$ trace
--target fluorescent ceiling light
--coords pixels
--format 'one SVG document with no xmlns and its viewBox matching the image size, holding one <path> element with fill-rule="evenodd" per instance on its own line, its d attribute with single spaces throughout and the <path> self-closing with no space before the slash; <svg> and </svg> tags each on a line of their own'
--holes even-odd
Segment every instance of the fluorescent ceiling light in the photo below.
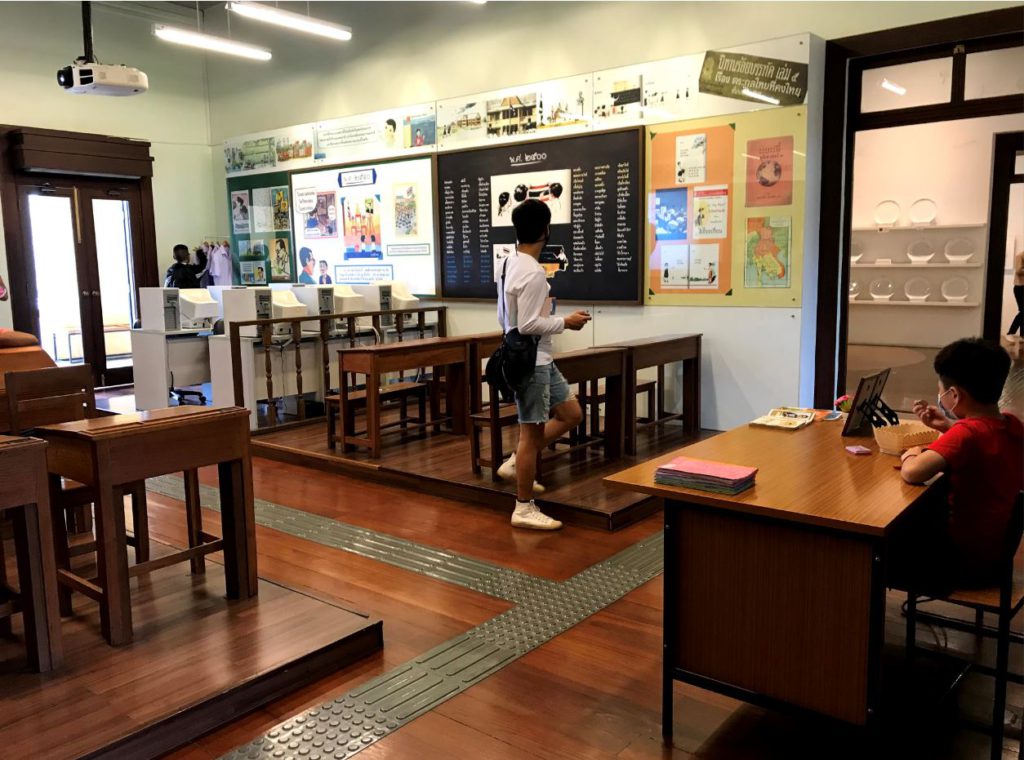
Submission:
<svg viewBox="0 0 1024 760">
<path fill-rule="evenodd" d="M 780 100 L 746 88 L 743 88 L 741 92 L 745 96 L 771 104 L 776 105 L 780 105 Z"/>
<path fill-rule="evenodd" d="M 901 96 L 905 95 L 907 91 L 906 88 L 892 82 L 884 77 L 880 85 L 882 88 Z"/>
<path fill-rule="evenodd" d="M 228 54 L 260 61 L 267 61 L 271 59 L 272 55 L 270 50 L 224 38 L 184 29 L 157 24 L 153 28 L 154 35 L 163 40 L 174 43 L 202 49 L 208 52 Z"/>
<path fill-rule="evenodd" d="M 487 3 L 487 0 L 468 0 L 466 1 L 472 4 L 482 5 Z"/>
<path fill-rule="evenodd" d="M 340 41 L 349 41 L 352 37 L 352 30 L 348 27 L 317 19 L 308 16 L 253 2 L 235 2 L 227 2 L 225 7 L 230 11 L 251 19 L 279 26 L 296 31 L 302 32 Z"/>
</svg>

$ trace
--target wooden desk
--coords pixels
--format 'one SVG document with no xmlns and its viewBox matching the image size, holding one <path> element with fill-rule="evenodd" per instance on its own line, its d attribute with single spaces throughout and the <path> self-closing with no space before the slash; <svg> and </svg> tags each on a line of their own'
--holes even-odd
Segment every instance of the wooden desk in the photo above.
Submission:
<svg viewBox="0 0 1024 760">
<path fill-rule="evenodd" d="M 701 334 L 678 334 L 615 342 L 607 345 L 625 348 L 627 352 L 625 389 L 626 403 L 625 441 L 627 454 L 635 456 L 637 443 L 637 421 L 636 402 L 637 370 L 657 366 L 656 409 L 647 411 L 655 424 L 682 418 L 684 432 L 697 433 L 700 429 L 701 339 Z M 683 410 L 681 414 L 665 414 L 665 365 L 681 361 L 683 365 Z"/>
<path fill-rule="evenodd" d="M 482 391 L 483 387 L 483 365 L 497 349 L 501 344 L 503 336 L 501 332 L 493 332 L 462 336 L 458 336 L 468 343 L 470 411 L 474 413 L 481 411 L 483 407 Z"/>
<path fill-rule="evenodd" d="M 817 422 L 798 432 L 745 426 L 630 468 L 604 480 L 613 487 L 665 498 L 665 638 L 663 681 L 663 734 L 672 734 L 672 684 L 673 678 L 757 704 L 791 706 L 861 726 L 873 721 L 880 713 L 884 624 L 886 537 L 900 516 L 927 503 L 934 490 L 905 484 L 893 468 L 896 458 L 879 454 L 872 438 L 841 438 L 841 422 Z M 680 455 L 758 467 L 756 486 L 734 497 L 653 484 L 656 467 Z M 850 456 L 843 447 L 857 442 L 874 450 L 870 456 Z"/>
<path fill-rule="evenodd" d="M 0 433 L 10 432 L 8 418 L 8 409 L 7 396 L 5 388 L 5 376 L 6 372 L 23 371 L 55 367 L 55 363 L 47 353 L 38 346 L 27 346 L 7 349 L 0 349 Z"/>
<path fill-rule="evenodd" d="M 468 344 L 465 338 L 451 337 L 437 337 L 394 343 L 352 347 L 338 350 L 340 411 L 342 451 L 349 451 L 357 445 L 368 448 L 371 458 L 379 458 L 381 450 L 380 380 L 383 373 L 400 372 L 425 367 L 446 368 L 447 406 L 453 432 L 462 435 L 467 432 L 469 410 L 468 381 Z M 366 375 L 366 436 L 355 436 L 351 428 L 353 416 L 349 409 L 349 385 L 346 373 Z"/>
<path fill-rule="evenodd" d="M 606 393 L 605 424 L 603 439 L 606 459 L 616 459 L 621 457 L 624 445 L 624 422 L 626 371 L 626 350 L 615 347 L 597 347 L 561 353 L 554 356 L 554 363 L 570 385 L 605 379 Z"/>
<path fill-rule="evenodd" d="M 127 644 L 133 639 L 129 578 L 176 562 L 194 561 L 208 553 L 223 549 L 227 594 L 231 599 L 245 599 L 257 595 L 257 580 L 254 512 L 247 409 L 235 408 L 176 407 L 147 412 L 90 419 L 38 428 L 36 434 L 48 442 L 47 458 L 51 489 L 59 486 L 60 475 L 93 487 L 97 495 L 96 512 L 98 580 L 94 581 L 77 576 L 68 569 L 58 570 L 58 583 L 99 601 L 103 634 L 111 645 Z M 172 472 L 187 472 L 218 464 L 223 538 L 203 534 L 195 548 L 128 567 L 123 501 L 115 497 L 115 487 Z M 198 499 L 198 488 L 185 478 L 190 499 Z"/>
<path fill-rule="evenodd" d="M 57 597 L 57 588 L 46 465 L 46 444 L 38 439 L 6 436 L 0 437 L 0 513 L 11 512 L 13 517 L 20 593 L 20 609 L 23 616 L 28 662 L 33 669 L 43 672 L 60 667 L 63 658 Z M 0 607 L 5 603 L 0 597 Z"/>
</svg>

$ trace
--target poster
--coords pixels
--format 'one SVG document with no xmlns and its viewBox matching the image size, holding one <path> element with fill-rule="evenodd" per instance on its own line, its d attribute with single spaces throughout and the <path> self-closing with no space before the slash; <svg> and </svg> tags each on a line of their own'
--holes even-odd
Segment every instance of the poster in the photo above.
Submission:
<svg viewBox="0 0 1024 760">
<path fill-rule="evenodd" d="M 540 200 L 547 204 L 552 216 L 551 225 L 570 224 L 571 201 L 566 194 L 566 188 L 571 188 L 572 174 L 570 169 L 559 168 L 545 171 L 495 175 L 491 177 L 490 197 L 491 201 L 491 227 L 512 227 L 511 210 L 520 203 L 528 199 Z"/>
<path fill-rule="evenodd" d="M 272 249 L 270 259 L 271 280 L 275 282 L 290 282 L 292 279 L 291 264 L 291 258 L 289 250 L 289 240 L 282 238 L 275 238 L 272 243 Z"/>
<path fill-rule="evenodd" d="M 697 115 L 699 99 L 698 78 L 703 57 L 697 54 L 654 62 L 647 64 L 643 76 L 643 118 L 646 123 L 653 123 L 676 120 Z"/>
<path fill-rule="evenodd" d="M 259 234 L 274 232 L 272 197 L 270 187 L 253 188 L 251 192 L 252 200 L 250 214 L 252 225 L 252 232 Z"/>
<path fill-rule="evenodd" d="M 694 187 L 693 195 L 694 217 L 694 238 L 698 239 L 709 238 L 728 238 L 729 226 L 729 185 Z"/>
<path fill-rule="evenodd" d="M 707 140 L 707 135 L 703 133 L 683 135 L 676 138 L 676 184 L 684 185 L 706 182 Z"/>
<path fill-rule="evenodd" d="M 434 104 L 420 104 L 406 107 L 350 116 L 317 123 L 314 128 L 315 162 L 320 163 L 339 163 L 368 158 L 380 158 L 433 150 L 437 142 L 437 124 Z"/>
<path fill-rule="evenodd" d="M 744 262 L 744 286 L 748 288 L 790 288 L 791 258 L 791 235 L 792 221 L 790 217 L 749 217 L 746 223 L 745 257 Z"/>
<path fill-rule="evenodd" d="M 290 215 L 289 188 L 285 186 L 271 188 L 273 217 L 273 231 L 278 232 L 287 232 L 291 230 Z"/>
<path fill-rule="evenodd" d="M 792 204 L 793 178 L 793 136 L 783 136 L 748 141 L 746 153 L 746 207 L 784 206 Z"/>
<path fill-rule="evenodd" d="M 237 253 L 239 258 L 251 257 L 251 242 L 249 238 L 240 238 L 237 242 Z"/>
<path fill-rule="evenodd" d="M 432 158 L 425 157 L 292 173 L 293 223 L 305 227 L 296 247 L 299 282 L 330 284 L 357 284 L 396 279 L 405 283 L 417 295 L 432 296 L 437 294 L 433 210 L 431 192 L 433 185 Z"/>
<path fill-rule="evenodd" d="M 655 240 L 660 241 L 675 241 L 687 239 L 688 225 L 688 188 L 676 188 L 656 190 L 653 208 L 653 222 L 655 229 Z"/>
<path fill-rule="evenodd" d="M 784 106 L 802 104 L 806 95 L 808 72 L 808 63 L 777 59 L 742 53 L 718 51 L 707 51 L 704 56 L 699 81 L 700 92 L 741 100 Z"/>
<path fill-rule="evenodd" d="M 243 261 L 239 263 L 240 271 L 240 278 L 243 285 L 267 285 L 265 266 L 262 261 Z"/>
<path fill-rule="evenodd" d="M 267 172 L 276 168 L 289 169 L 312 163 L 313 151 L 313 129 L 309 123 L 266 132 L 239 136 L 226 140 L 223 147 L 225 170 L 227 176 Z"/>
<path fill-rule="evenodd" d="M 593 97 L 593 110 L 592 114 L 595 128 L 600 129 L 641 122 L 643 115 L 643 80 L 647 64 L 641 64 L 596 72 L 594 76 Z"/>
<path fill-rule="evenodd" d="M 247 234 L 251 232 L 250 223 L 250 206 L 249 193 L 246 189 L 241 191 L 232 191 L 230 197 L 231 201 L 231 215 L 233 230 L 235 234 Z"/>
</svg>

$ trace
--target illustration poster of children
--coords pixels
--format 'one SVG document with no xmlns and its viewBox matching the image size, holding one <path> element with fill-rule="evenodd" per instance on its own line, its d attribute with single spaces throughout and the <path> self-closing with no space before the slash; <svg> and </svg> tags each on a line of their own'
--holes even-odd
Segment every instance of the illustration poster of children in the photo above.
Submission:
<svg viewBox="0 0 1024 760">
<path fill-rule="evenodd" d="M 400 238 L 413 237 L 418 236 L 417 195 L 417 189 L 415 184 L 405 183 L 396 183 L 394 187 L 394 212 L 396 236 Z"/>
<path fill-rule="evenodd" d="M 335 203 L 336 197 L 335 192 L 318 192 L 316 205 L 313 210 L 306 215 L 304 237 L 308 239 L 319 238 L 334 238 L 338 236 L 337 225 L 337 211 Z"/>
<path fill-rule="evenodd" d="M 383 258 L 383 244 L 381 238 L 380 195 L 351 195 L 342 199 L 344 226 L 344 258 Z"/>
</svg>

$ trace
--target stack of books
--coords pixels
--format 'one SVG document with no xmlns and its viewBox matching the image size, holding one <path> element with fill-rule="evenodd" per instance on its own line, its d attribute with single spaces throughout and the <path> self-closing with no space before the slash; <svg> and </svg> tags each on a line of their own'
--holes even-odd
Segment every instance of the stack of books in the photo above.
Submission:
<svg viewBox="0 0 1024 760">
<path fill-rule="evenodd" d="M 678 457 L 656 469 L 654 480 L 656 484 L 678 486 L 726 495 L 735 495 L 746 490 L 754 485 L 757 468 L 722 463 L 683 457 Z"/>
</svg>

